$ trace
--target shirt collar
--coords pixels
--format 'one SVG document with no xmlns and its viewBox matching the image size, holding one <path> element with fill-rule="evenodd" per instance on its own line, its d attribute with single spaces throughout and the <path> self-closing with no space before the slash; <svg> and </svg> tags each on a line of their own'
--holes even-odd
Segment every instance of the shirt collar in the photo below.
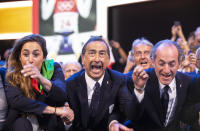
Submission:
<svg viewBox="0 0 200 131">
<path fill-rule="evenodd" d="M 169 85 L 170 89 L 170 91 L 174 91 L 176 87 L 176 83 L 175 78 L 174 78 Z M 162 93 L 163 88 L 167 85 L 162 84 L 159 80 L 159 86 Z"/>
<path fill-rule="evenodd" d="M 88 88 L 93 89 L 96 82 L 98 82 L 100 85 L 101 87 L 102 83 L 105 73 L 103 74 L 101 78 L 97 81 L 96 81 L 90 77 L 89 77 L 87 73 L 85 71 L 85 76 L 87 87 L 90 87 Z"/>
</svg>

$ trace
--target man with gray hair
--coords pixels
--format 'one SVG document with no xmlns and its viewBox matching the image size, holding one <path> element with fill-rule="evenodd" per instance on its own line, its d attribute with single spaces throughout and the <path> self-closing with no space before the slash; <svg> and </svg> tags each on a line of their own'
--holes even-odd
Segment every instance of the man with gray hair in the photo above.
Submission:
<svg viewBox="0 0 200 131">
<path fill-rule="evenodd" d="M 153 47 L 153 44 L 151 42 L 144 38 L 139 39 L 139 38 L 135 40 L 134 41 L 132 45 L 131 56 L 130 54 L 129 59 L 125 68 L 124 74 L 125 73 L 129 73 L 126 75 L 132 75 L 133 70 L 134 66 L 135 63 L 135 66 L 140 65 L 145 69 L 147 69 L 151 67 L 152 67 L 151 61 L 150 58 L 150 53 Z M 129 72 L 130 71 L 132 72 Z"/>
<path fill-rule="evenodd" d="M 65 80 L 71 76 L 75 73 L 81 70 L 82 68 L 81 64 L 79 62 L 73 61 L 75 62 L 69 62 L 65 63 L 65 65 L 63 67 L 63 71 L 65 76 Z"/>
<path fill-rule="evenodd" d="M 188 88 L 191 82 L 191 78 L 183 74 L 184 73 L 177 72 L 179 66 L 183 59 L 183 51 L 177 43 L 170 40 L 164 40 L 157 43 L 152 49 L 151 56 L 154 68 L 146 71 L 140 66 L 136 67 L 134 71 L 132 81 L 133 79 L 134 94 L 133 98 L 127 111 L 132 121 L 136 121 L 139 123 L 137 128 L 138 128 L 142 131 L 147 131 L 145 130 L 154 131 L 163 131 L 161 130 L 179 131 L 180 127 L 179 123 L 180 121 L 181 111 L 187 95 Z M 140 108 L 140 111 L 137 110 Z"/>
<path fill-rule="evenodd" d="M 180 131 L 181 110 L 183 110 L 183 106 L 185 102 L 191 79 L 190 77 L 182 73 L 177 71 L 181 62 L 183 58 L 183 52 L 179 45 L 175 42 L 170 40 L 162 40 L 157 43 L 153 48 L 151 52 L 151 57 L 154 68 L 150 68 L 146 70 L 140 65 L 135 68 L 131 79 L 129 79 L 129 83 L 130 88 L 134 88 L 134 91 L 132 95 L 130 102 L 126 108 L 126 114 L 128 118 L 133 122 L 134 126 L 133 125 L 129 126 L 137 130 L 142 131 Z M 119 123 L 114 124 L 112 126 L 118 127 Z"/>
</svg>

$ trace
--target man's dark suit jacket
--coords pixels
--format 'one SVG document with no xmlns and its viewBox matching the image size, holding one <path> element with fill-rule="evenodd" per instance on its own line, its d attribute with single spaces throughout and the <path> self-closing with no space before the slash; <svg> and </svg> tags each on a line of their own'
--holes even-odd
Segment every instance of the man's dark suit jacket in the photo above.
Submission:
<svg viewBox="0 0 200 131">
<path fill-rule="evenodd" d="M 145 92 L 143 100 L 139 103 L 136 97 L 134 91 L 130 101 L 129 106 L 125 109 L 127 109 L 127 114 L 129 118 L 129 119 L 133 121 L 133 125 L 132 125 L 136 130 L 137 131 L 180 131 L 180 121 L 182 118 L 181 113 L 186 100 L 187 94 L 191 80 L 191 77 L 188 76 L 178 71 L 175 78 L 176 82 L 176 92 L 177 90 L 176 98 L 176 102 L 175 111 L 173 115 L 173 120 L 169 123 L 168 123 L 167 127 L 164 127 L 162 120 L 163 114 L 162 114 L 159 85 L 159 82 L 154 69 L 153 70 L 152 68 L 145 71 L 149 74 L 149 78 L 146 84 L 145 88 Z M 129 86 L 135 87 L 134 86 L 134 85 L 131 78 L 129 80 Z"/>
<path fill-rule="evenodd" d="M 21 113 L 23 112 L 37 115 L 38 121 L 40 125 L 40 127 L 47 129 L 50 131 L 60 130 L 64 130 L 64 126 L 63 123 L 60 118 L 53 114 L 54 115 L 48 115 L 42 114 L 43 111 L 47 105 L 54 106 L 52 107 L 59 106 L 63 106 L 67 99 L 67 96 L 65 88 L 65 84 L 64 75 L 62 71 L 62 69 L 58 63 L 54 63 L 54 73 L 50 81 L 51 81 L 52 85 L 52 88 L 48 93 L 43 90 L 45 94 L 41 95 L 37 92 L 36 93 L 36 100 L 32 100 L 32 99 L 26 97 L 20 89 L 20 87 L 14 87 L 7 83 L 6 86 L 5 91 L 8 103 L 9 110 L 8 113 L 7 120 L 6 118 L 5 130 L 11 130 L 13 122 L 18 118 L 21 117 Z"/>
<path fill-rule="evenodd" d="M 189 124 L 189 128 L 190 130 L 188 131 L 200 131 L 200 125 L 198 123 L 200 108 L 200 74 L 196 74 L 196 75 L 193 74 L 192 76 L 194 77 L 191 88 L 189 90 L 188 97 L 186 105 L 186 110 L 185 108 L 184 113 L 187 119 L 186 118 L 186 122 Z"/>
<path fill-rule="evenodd" d="M 105 72 L 105 75 L 102 82 L 100 97 L 100 101 L 97 115 L 94 120 L 93 122 L 89 122 L 89 107 L 88 103 L 87 86 L 85 78 L 85 71 L 84 69 L 77 73 L 72 76 L 66 80 L 66 84 L 68 97 L 68 101 L 70 106 L 74 112 L 75 116 L 75 118 L 70 129 L 70 130 L 77 131 L 88 131 L 86 130 L 95 131 L 107 131 L 108 129 L 108 120 L 111 112 L 114 106 L 116 110 L 118 105 L 122 106 L 118 108 L 123 108 L 123 103 L 126 103 L 128 99 L 128 95 L 126 91 L 126 76 L 121 73 L 118 72 L 107 68 Z"/>
</svg>

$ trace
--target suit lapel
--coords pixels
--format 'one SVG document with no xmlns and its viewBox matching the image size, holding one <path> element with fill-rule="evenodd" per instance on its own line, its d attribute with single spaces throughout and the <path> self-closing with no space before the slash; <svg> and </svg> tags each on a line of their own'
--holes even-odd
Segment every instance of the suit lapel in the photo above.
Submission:
<svg viewBox="0 0 200 131">
<path fill-rule="evenodd" d="M 78 94 L 78 98 L 80 102 L 81 115 L 81 119 L 84 126 L 87 127 L 88 120 L 89 116 L 89 112 L 88 97 L 87 90 L 87 86 L 85 78 L 85 71 L 83 71 L 80 76 L 80 80 L 78 81 L 80 81 L 78 91 L 77 90 Z"/>
<path fill-rule="evenodd" d="M 154 108 L 155 106 L 155 109 L 151 109 L 156 111 L 154 113 L 158 113 L 154 115 L 153 114 L 153 112 L 149 114 L 152 114 L 152 117 L 154 117 L 154 120 L 158 122 L 156 123 L 160 123 L 162 125 L 163 122 L 162 121 L 163 116 L 162 112 L 162 108 L 161 104 L 160 95 L 159 83 L 157 77 L 155 73 L 155 71 L 153 71 L 150 78 L 147 83 L 146 85 L 147 85 L 146 91 L 145 89 L 147 95 L 149 95 L 148 99 L 149 98 L 151 98 L 151 101 L 154 106 L 148 105 L 146 106 L 151 106 L 146 108 Z M 147 103 L 149 103 L 148 101 Z M 157 116 L 159 117 L 156 117 Z"/>
<path fill-rule="evenodd" d="M 173 108 L 175 108 L 174 115 L 178 113 L 175 113 L 178 111 L 178 107 L 181 107 L 181 105 L 180 105 L 184 99 L 184 97 L 182 95 L 182 88 L 181 90 L 182 86 L 181 79 L 178 74 L 177 72 L 176 79 L 176 107 Z"/>
</svg>

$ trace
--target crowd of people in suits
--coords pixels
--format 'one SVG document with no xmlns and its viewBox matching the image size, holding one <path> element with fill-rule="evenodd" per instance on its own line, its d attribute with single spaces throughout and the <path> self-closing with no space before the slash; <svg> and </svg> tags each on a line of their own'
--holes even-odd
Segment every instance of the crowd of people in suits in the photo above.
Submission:
<svg viewBox="0 0 200 131">
<path fill-rule="evenodd" d="M 110 62 L 111 55 L 110 44 L 105 39 L 100 36 L 91 36 L 88 41 L 84 44 L 81 54 L 81 65 L 76 62 L 70 62 L 62 66 L 58 63 L 51 60 L 46 59 L 47 55 L 46 42 L 42 35 L 32 34 L 24 37 L 17 41 L 10 55 L 8 56 L 6 68 L 0 68 L 1 77 L 0 78 L 0 104 L 0 130 L 11 131 L 63 131 L 67 130 L 72 131 L 166 131 L 200 131 L 200 76 L 198 72 L 200 65 L 200 48 L 197 47 L 200 45 L 200 27 L 194 32 L 193 43 L 190 37 L 187 42 L 183 34 L 181 25 L 174 25 L 172 28 L 172 36 L 171 40 L 161 40 L 154 45 L 145 38 L 139 38 L 134 41 L 128 59 L 118 43 L 112 40 L 112 46 L 118 50 L 122 57 L 123 62 L 127 60 L 124 73 L 111 69 Z"/>
</svg>

